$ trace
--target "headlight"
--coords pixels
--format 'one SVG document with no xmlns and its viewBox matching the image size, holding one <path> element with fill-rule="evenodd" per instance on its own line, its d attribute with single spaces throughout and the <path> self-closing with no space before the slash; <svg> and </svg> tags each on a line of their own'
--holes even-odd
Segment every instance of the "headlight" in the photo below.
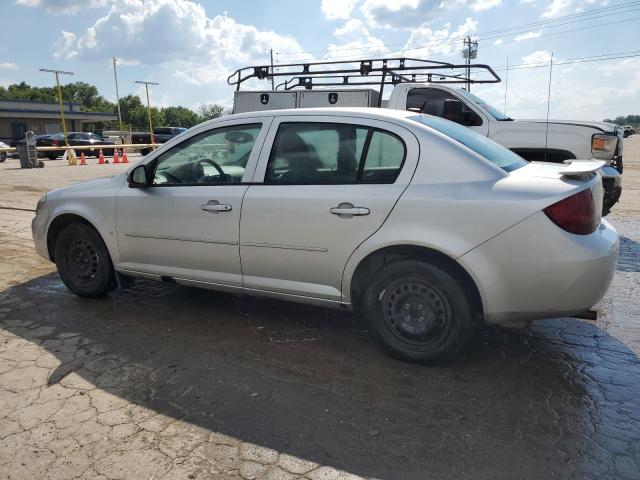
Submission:
<svg viewBox="0 0 640 480">
<path fill-rule="evenodd" d="M 47 198 L 47 194 L 46 194 L 40 198 L 37 203 L 35 213 L 37 216 L 46 203 Z"/>
<path fill-rule="evenodd" d="M 615 155 L 615 153 L 618 141 L 618 137 L 612 135 L 594 134 L 592 137 L 592 146 L 591 148 L 594 158 L 601 159 L 612 159 Z"/>
</svg>

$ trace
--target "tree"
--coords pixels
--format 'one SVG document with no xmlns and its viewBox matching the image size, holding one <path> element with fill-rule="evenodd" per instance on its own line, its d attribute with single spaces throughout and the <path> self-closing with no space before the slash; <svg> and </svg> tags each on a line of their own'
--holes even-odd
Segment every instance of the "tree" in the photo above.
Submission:
<svg viewBox="0 0 640 480">
<path fill-rule="evenodd" d="M 198 114 L 200 118 L 200 122 L 204 122 L 204 121 L 220 117 L 225 114 L 224 106 L 217 104 L 206 104 L 198 107 Z"/>
<path fill-rule="evenodd" d="M 175 126 L 189 128 L 199 123 L 200 123 L 200 118 L 194 111 L 182 106 L 175 107 L 166 107 L 161 110 L 164 118 L 164 123 L 169 126 Z"/>
<path fill-rule="evenodd" d="M 613 123 L 620 126 L 625 125 L 631 125 L 635 127 L 640 127 L 640 115 L 634 115 L 618 116 L 614 119 L 605 119 L 604 121 L 609 123 Z"/>
<path fill-rule="evenodd" d="M 197 112 L 182 106 L 171 106 L 160 109 L 152 106 L 151 113 L 153 126 L 176 126 L 188 128 L 204 121 L 222 116 L 226 113 L 223 106 L 215 104 L 207 104 L 200 107 Z M 61 85 L 62 94 L 64 102 L 74 102 L 79 104 L 81 110 L 90 111 L 117 112 L 117 105 L 100 95 L 96 87 L 85 82 L 76 82 Z M 122 117 L 123 127 L 141 130 L 148 130 L 148 115 L 146 106 L 137 95 L 127 95 L 119 99 Z M 57 101 L 57 87 L 34 87 L 24 82 L 4 87 L 0 86 L 0 98 L 41 101 Z M 101 128 L 118 128 L 118 121 L 101 122 Z M 98 124 L 85 124 L 84 128 L 94 130 Z"/>
</svg>

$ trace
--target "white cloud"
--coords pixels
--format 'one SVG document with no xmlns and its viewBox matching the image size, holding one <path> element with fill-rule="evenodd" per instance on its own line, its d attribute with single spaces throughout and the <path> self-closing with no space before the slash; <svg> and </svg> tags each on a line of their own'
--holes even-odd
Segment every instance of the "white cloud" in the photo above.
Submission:
<svg viewBox="0 0 640 480">
<path fill-rule="evenodd" d="M 540 37 L 541 35 L 541 31 L 533 32 L 534 31 L 529 31 L 529 32 L 516 36 L 514 40 L 518 42 L 531 39 Z"/>
<path fill-rule="evenodd" d="M 335 29 L 333 34 L 343 42 L 342 44 L 336 44 L 330 43 L 327 50 L 326 59 L 336 58 L 337 59 L 343 59 L 350 56 L 357 57 L 362 50 L 366 49 L 368 56 L 383 55 L 387 53 L 387 48 L 382 40 L 372 35 L 364 22 L 358 19 L 351 19 L 341 26 Z"/>
<path fill-rule="evenodd" d="M 176 74 L 197 84 L 211 83 L 226 79 L 232 65 L 267 62 L 270 47 L 277 51 L 299 51 L 303 49 L 293 38 L 268 30 L 260 30 L 254 26 L 239 23 L 225 14 L 208 17 L 202 5 L 188 0 L 117 0 L 112 5 L 108 13 L 99 19 L 82 33 L 63 32 L 54 46 L 54 56 L 87 60 L 100 60 L 114 56 L 125 62 L 137 62 L 148 65 L 175 63 L 179 67 Z"/>
<path fill-rule="evenodd" d="M 598 6 L 602 6 L 608 4 L 608 1 L 596 0 L 552 0 L 546 8 L 542 15 L 542 17 L 550 18 L 582 11 L 585 7 L 597 4 Z"/>
<path fill-rule="evenodd" d="M 44 7 L 48 13 L 55 15 L 64 15 L 75 14 L 87 9 L 105 7 L 111 3 L 111 0 L 16 0 L 16 4 L 31 7 Z"/>
<path fill-rule="evenodd" d="M 475 0 L 471 1 L 469 5 L 472 10 L 478 11 L 485 10 L 498 6 L 502 3 L 502 0 Z"/>
<path fill-rule="evenodd" d="M 18 65 L 16 63 L 10 62 L 0 62 L 0 70 L 16 70 L 18 69 Z"/>
<path fill-rule="evenodd" d="M 541 50 L 532 53 L 528 55 L 522 57 L 522 66 L 532 66 L 548 64 L 550 63 L 551 56 L 551 52 L 545 50 Z"/>
<path fill-rule="evenodd" d="M 340 19 L 348 19 L 356 5 L 361 0 L 322 0 L 321 5 L 322 11 L 326 18 L 331 20 Z"/>
<path fill-rule="evenodd" d="M 450 14 L 450 8 L 467 8 L 474 11 L 486 10 L 502 4 L 502 0 L 396 0 L 392 2 L 385 0 L 365 0 L 359 8 L 370 27 L 379 28 L 393 28 L 410 30 L 421 25 L 431 23 L 444 15 Z"/>
<path fill-rule="evenodd" d="M 76 35 L 72 32 L 70 32 L 63 30 L 60 37 L 56 41 L 53 46 L 54 50 L 54 54 L 53 54 L 55 58 L 72 58 L 76 57 L 78 52 L 75 48 L 76 42 Z"/>
<path fill-rule="evenodd" d="M 449 23 L 445 24 L 441 30 L 435 30 L 425 24 L 414 30 L 412 32 L 403 50 L 410 50 L 410 57 L 429 58 L 433 55 L 451 55 L 460 50 L 461 44 L 461 38 L 474 33 L 477 28 L 478 22 L 468 17 L 456 30 L 452 31 Z"/>
<path fill-rule="evenodd" d="M 500 38 L 495 41 L 492 43 L 496 46 L 502 45 L 504 42 L 505 41 L 501 38 Z"/>
</svg>

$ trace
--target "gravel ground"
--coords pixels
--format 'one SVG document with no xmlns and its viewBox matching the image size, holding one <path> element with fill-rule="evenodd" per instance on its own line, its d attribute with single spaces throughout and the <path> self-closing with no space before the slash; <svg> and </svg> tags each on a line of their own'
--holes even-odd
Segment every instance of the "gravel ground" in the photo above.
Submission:
<svg viewBox="0 0 640 480">
<path fill-rule="evenodd" d="M 360 318 L 349 314 L 260 299 L 247 300 L 230 295 L 147 282 L 98 300 L 83 300 L 68 293 L 50 264 L 34 254 L 29 225 L 36 200 L 50 188 L 123 170 L 121 165 L 70 167 L 57 160 L 48 162 L 43 170 L 19 170 L 14 159 L 0 165 L 0 478 L 207 479 L 349 479 L 354 478 L 403 479 L 512 478 L 640 479 L 640 138 L 638 134 L 625 143 L 624 196 L 610 217 L 621 235 L 621 255 L 614 283 L 599 306 L 597 321 L 563 318 L 540 321 L 528 330 L 489 329 L 465 358 L 445 367 L 422 367 L 391 360 L 373 345 Z"/>
</svg>

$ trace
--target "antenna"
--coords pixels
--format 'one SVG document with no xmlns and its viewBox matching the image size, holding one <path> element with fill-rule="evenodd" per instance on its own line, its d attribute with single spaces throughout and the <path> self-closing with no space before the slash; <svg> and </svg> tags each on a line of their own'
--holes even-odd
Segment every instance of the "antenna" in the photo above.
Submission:
<svg viewBox="0 0 640 480">
<path fill-rule="evenodd" d="M 546 163 L 547 159 L 548 135 L 549 125 L 550 102 L 551 86 L 552 75 L 553 59 L 553 52 L 551 53 L 550 62 L 549 77 L 548 90 L 547 109 L 546 120 L 545 143 L 544 160 Z"/>
<path fill-rule="evenodd" d="M 509 59 L 507 56 L 506 63 L 506 68 L 505 83 L 504 104 L 504 114 L 507 115 L 507 97 L 508 85 L 509 65 Z"/>
</svg>

